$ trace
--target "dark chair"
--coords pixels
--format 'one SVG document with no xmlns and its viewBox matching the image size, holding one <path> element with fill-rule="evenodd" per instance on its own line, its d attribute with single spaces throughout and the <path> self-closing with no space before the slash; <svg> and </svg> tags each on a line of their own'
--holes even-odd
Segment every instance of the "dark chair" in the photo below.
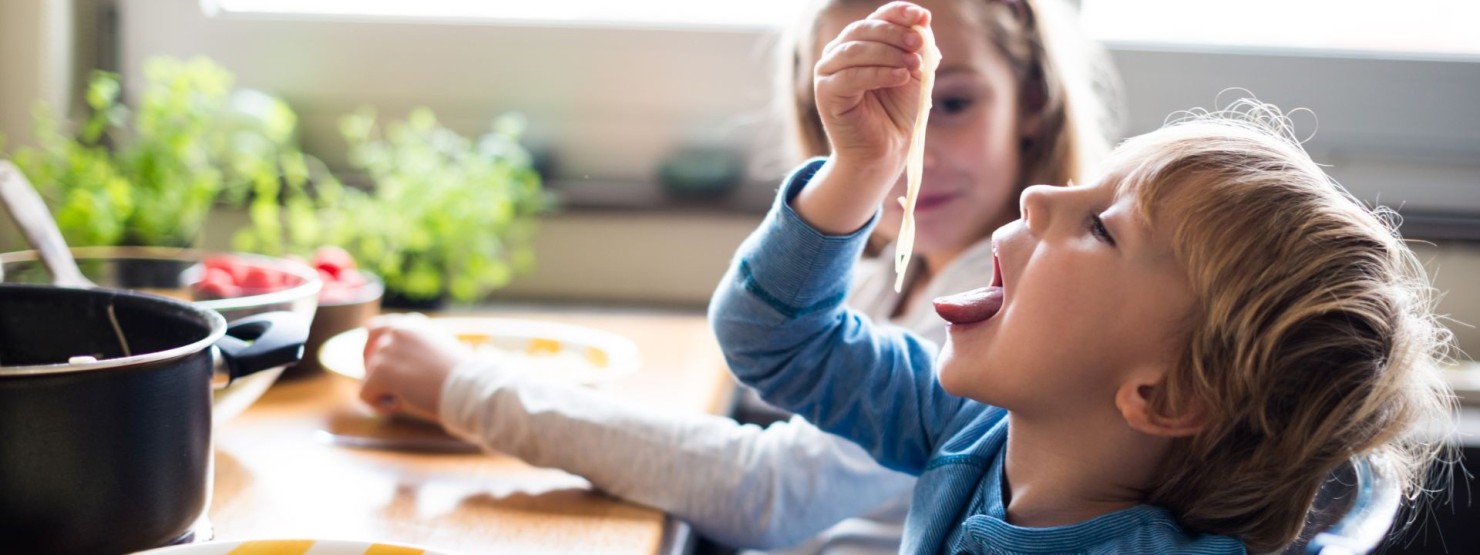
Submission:
<svg viewBox="0 0 1480 555">
<path fill-rule="evenodd" d="M 1281 555 L 1364 555 L 1373 551 L 1383 542 L 1400 508 L 1402 484 L 1383 468 L 1380 459 L 1355 458 L 1336 469 L 1318 491 L 1315 503 L 1307 518 L 1307 524 L 1299 539 L 1283 551 Z"/>
</svg>

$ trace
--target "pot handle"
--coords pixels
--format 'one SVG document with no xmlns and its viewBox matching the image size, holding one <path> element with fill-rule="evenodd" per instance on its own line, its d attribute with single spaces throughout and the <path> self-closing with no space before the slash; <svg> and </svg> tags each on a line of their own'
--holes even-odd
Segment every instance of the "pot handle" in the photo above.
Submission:
<svg viewBox="0 0 1480 555">
<path fill-rule="evenodd" d="M 215 346 L 223 364 L 217 364 L 216 377 L 212 382 L 219 387 L 224 386 L 236 379 L 260 371 L 298 362 L 302 358 L 308 333 L 306 322 L 298 315 L 284 310 L 247 316 L 229 324 L 225 335 L 216 342 Z"/>
</svg>

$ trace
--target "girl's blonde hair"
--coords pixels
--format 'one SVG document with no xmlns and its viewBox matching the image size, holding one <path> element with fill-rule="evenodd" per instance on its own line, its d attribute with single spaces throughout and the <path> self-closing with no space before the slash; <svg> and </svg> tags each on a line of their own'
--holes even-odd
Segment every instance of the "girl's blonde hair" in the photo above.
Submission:
<svg viewBox="0 0 1480 555">
<path fill-rule="evenodd" d="M 1059 0 L 961 0 L 977 17 L 990 41 L 1011 65 L 1018 82 L 1020 105 L 1038 109 L 1042 122 L 1035 136 L 1025 138 L 1020 155 L 1022 161 L 1017 193 L 1031 184 L 1065 184 L 1075 180 L 1084 181 L 1088 172 L 1094 169 L 1119 133 L 1119 82 L 1105 52 L 1078 28 L 1072 9 Z M 856 4 L 882 4 L 887 0 L 816 0 L 803 12 L 805 17 L 784 36 L 777 97 L 791 100 L 781 106 L 790 127 L 791 149 L 801 158 L 826 156 L 830 150 L 813 95 L 812 70 L 816 61 L 813 52 L 826 38 L 816 36 L 821 17 L 837 6 Z"/>
<path fill-rule="evenodd" d="M 1146 501 L 1171 509 L 1190 530 L 1238 536 L 1254 553 L 1276 550 L 1297 538 L 1320 485 L 1335 467 L 1355 456 L 1379 456 L 1412 500 L 1423 490 L 1426 466 L 1442 451 L 1443 435 L 1415 435 L 1416 426 L 1449 423 L 1454 401 L 1436 370 L 1451 341 L 1451 333 L 1437 322 L 1424 269 L 1396 232 L 1396 215 L 1388 209 L 1370 210 L 1324 174 L 1291 133 L 1289 119 L 1274 106 L 1245 99 L 1218 113 L 1195 112 L 1154 132 L 1127 141 L 1111 155 L 1109 176 L 1136 198 L 1142 215 L 1170 240 L 1197 299 L 1177 363 L 1152 404 L 1166 415 L 1200 412 L 1206 426 L 1193 436 L 1176 442 Z"/>
</svg>

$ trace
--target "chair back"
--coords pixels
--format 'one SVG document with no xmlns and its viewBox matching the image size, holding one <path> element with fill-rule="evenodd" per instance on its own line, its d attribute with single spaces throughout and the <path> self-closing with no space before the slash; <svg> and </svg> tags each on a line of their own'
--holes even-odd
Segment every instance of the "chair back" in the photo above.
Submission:
<svg viewBox="0 0 1480 555">
<path fill-rule="evenodd" d="M 1400 508 L 1402 486 L 1384 466 L 1381 459 L 1369 457 L 1356 457 L 1334 470 L 1319 490 L 1303 531 L 1297 541 L 1282 551 L 1282 555 L 1365 555 L 1372 552 L 1383 542 Z"/>
</svg>

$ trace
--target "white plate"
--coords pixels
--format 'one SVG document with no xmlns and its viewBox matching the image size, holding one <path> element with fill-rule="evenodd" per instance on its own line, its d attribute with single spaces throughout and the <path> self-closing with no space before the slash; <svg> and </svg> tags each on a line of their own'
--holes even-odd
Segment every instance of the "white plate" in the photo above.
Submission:
<svg viewBox="0 0 1480 555">
<path fill-rule="evenodd" d="M 640 363 L 637 346 L 631 341 L 620 335 L 588 327 L 540 321 L 491 318 L 432 318 L 433 324 L 459 337 L 464 343 L 474 347 L 480 356 L 505 360 L 510 368 L 518 368 L 544 378 L 590 386 L 600 385 L 636 370 Z M 321 367 L 356 380 L 364 377 L 363 353 L 367 332 L 363 327 L 341 333 L 325 342 L 318 353 Z"/>
<path fill-rule="evenodd" d="M 446 552 L 401 544 L 358 541 L 299 539 L 274 539 L 268 540 L 217 541 L 161 548 L 140 552 L 133 555 L 363 555 L 451 555 Z"/>
</svg>

